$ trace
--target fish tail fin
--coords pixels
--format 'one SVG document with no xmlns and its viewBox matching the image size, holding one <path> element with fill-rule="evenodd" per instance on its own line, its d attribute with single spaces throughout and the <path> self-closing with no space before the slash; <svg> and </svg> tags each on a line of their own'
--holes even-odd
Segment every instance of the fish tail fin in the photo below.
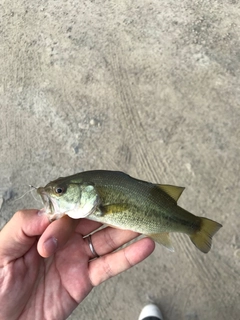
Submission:
<svg viewBox="0 0 240 320">
<path fill-rule="evenodd" d="M 190 238 L 193 243 L 198 249 L 204 253 L 208 253 L 210 251 L 212 242 L 212 238 L 217 231 L 222 227 L 222 225 L 212 220 L 205 218 L 200 217 L 201 221 L 200 230 L 196 231 L 194 234 L 190 235 Z"/>
</svg>

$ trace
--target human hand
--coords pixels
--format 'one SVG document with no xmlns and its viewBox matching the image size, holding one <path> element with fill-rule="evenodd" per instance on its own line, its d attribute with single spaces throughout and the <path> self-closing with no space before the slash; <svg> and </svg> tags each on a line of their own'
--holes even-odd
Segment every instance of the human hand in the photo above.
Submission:
<svg viewBox="0 0 240 320">
<path fill-rule="evenodd" d="M 10 320 L 17 319 L 32 320 L 45 319 L 49 320 L 58 319 L 66 319 L 77 306 L 89 293 L 93 287 L 114 276 L 128 269 L 143 260 L 153 252 L 155 244 L 150 238 L 144 238 L 116 252 L 112 252 L 139 235 L 133 232 L 114 229 L 110 227 L 97 231 L 92 237 L 92 242 L 95 250 L 100 257 L 91 261 L 93 257 L 87 238 L 82 238 L 102 226 L 101 224 L 86 219 L 76 220 L 71 219 L 67 216 L 50 223 L 45 215 L 39 215 L 37 210 L 24 210 L 16 213 L 13 217 L 0 232 L 0 320 Z"/>
</svg>

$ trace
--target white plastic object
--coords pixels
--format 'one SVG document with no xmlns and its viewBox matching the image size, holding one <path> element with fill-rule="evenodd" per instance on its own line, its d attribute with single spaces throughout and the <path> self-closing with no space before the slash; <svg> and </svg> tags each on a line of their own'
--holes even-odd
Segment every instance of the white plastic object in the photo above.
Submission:
<svg viewBox="0 0 240 320">
<path fill-rule="evenodd" d="M 161 312 L 158 307 L 154 304 L 147 304 L 142 310 L 138 319 L 139 320 L 147 319 L 147 317 L 155 317 L 160 320 L 164 320 L 163 319 Z"/>
</svg>

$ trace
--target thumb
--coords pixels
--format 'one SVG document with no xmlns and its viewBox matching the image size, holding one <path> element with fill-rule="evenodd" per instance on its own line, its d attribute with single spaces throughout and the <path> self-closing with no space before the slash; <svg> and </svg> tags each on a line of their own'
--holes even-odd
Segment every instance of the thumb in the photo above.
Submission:
<svg viewBox="0 0 240 320">
<path fill-rule="evenodd" d="M 36 240 L 37 236 L 41 235 L 50 223 L 48 219 L 45 215 L 39 215 L 38 212 L 40 211 L 33 209 L 27 210 L 18 211 L 0 232 L 0 266 L 4 265 L 24 255 L 32 246 Z"/>
</svg>

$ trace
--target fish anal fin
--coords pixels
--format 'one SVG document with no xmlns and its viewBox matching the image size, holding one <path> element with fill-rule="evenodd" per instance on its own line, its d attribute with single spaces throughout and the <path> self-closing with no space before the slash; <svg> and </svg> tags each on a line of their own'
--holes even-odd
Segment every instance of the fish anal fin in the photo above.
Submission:
<svg viewBox="0 0 240 320">
<path fill-rule="evenodd" d="M 158 184 L 157 187 L 164 191 L 166 193 L 177 202 L 178 200 L 185 188 L 183 187 L 176 186 L 170 185 L 166 185 Z"/>
<path fill-rule="evenodd" d="M 156 242 L 162 245 L 172 252 L 174 252 L 174 249 L 172 245 L 171 240 L 169 236 L 169 233 L 156 233 L 152 234 L 147 234 L 147 236 L 148 236 L 154 240 Z"/>
<path fill-rule="evenodd" d="M 222 227 L 222 225 L 212 220 L 205 218 L 201 218 L 201 227 L 198 231 L 191 235 L 190 234 L 190 238 L 193 243 L 198 249 L 204 253 L 208 253 L 210 251 L 212 242 L 212 238 L 217 231 Z"/>
</svg>

